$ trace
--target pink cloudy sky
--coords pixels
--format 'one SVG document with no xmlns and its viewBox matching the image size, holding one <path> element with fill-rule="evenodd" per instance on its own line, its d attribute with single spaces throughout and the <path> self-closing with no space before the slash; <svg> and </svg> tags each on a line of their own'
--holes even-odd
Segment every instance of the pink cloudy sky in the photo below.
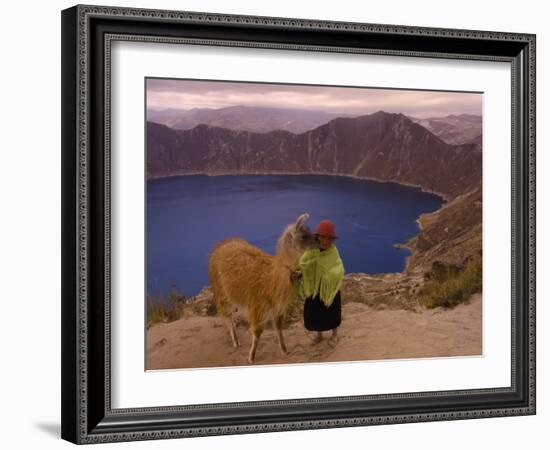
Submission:
<svg viewBox="0 0 550 450">
<path fill-rule="evenodd" d="M 474 93 L 388 89 L 296 85 L 185 80 L 147 79 L 147 108 L 155 110 L 171 108 L 178 109 L 207 108 L 216 109 L 236 105 L 315 110 L 355 115 L 372 113 L 381 110 L 388 112 L 401 113 L 417 117 L 434 117 L 465 113 L 482 115 L 482 94 Z"/>
</svg>

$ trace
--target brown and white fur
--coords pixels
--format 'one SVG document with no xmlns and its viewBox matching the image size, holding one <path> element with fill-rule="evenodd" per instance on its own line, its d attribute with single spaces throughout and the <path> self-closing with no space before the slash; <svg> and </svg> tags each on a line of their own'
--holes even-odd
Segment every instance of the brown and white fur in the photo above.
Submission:
<svg viewBox="0 0 550 450">
<path fill-rule="evenodd" d="M 309 216 L 307 213 L 301 215 L 295 223 L 287 226 L 278 240 L 276 255 L 271 255 L 239 238 L 232 238 L 222 241 L 215 246 L 209 257 L 208 272 L 218 313 L 226 321 L 234 347 L 238 348 L 239 344 L 232 316 L 233 304 L 245 309 L 250 326 L 252 341 L 247 362 L 253 363 L 260 336 L 266 323 L 271 320 L 277 335 L 280 349 L 283 354 L 287 353 L 282 333 L 282 325 L 289 304 L 293 297 L 291 274 L 296 268 L 299 259 L 305 250 L 316 247 L 318 243 L 316 238 L 304 224 Z"/>
</svg>

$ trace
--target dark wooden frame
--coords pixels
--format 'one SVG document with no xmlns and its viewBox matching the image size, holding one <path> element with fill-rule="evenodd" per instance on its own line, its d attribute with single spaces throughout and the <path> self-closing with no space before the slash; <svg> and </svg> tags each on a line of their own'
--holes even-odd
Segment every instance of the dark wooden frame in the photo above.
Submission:
<svg viewBox="0 0 550 450">
<path fill-rule="evenodd" d="M 76 6 L 62 12 L 62 437 L 78 444 L 209 435 L 274 431 L 535 414 L 535 35 L 525 34 L 352 23 L 89 6 Z M 137 40 L 159 42 L 191 42 L 200 45 L 219 45 L 270 48 L 462 59 L 508 61 L 512 68 L 512 212 L 512 361 L 511 386 L 502 388 L 407 394 L 337 397 L 174 407 L 157 407 L 119 410 L 111 408 L 110 391 L 110 115 L 110 43 L 114 40 Z"/>
</svg>

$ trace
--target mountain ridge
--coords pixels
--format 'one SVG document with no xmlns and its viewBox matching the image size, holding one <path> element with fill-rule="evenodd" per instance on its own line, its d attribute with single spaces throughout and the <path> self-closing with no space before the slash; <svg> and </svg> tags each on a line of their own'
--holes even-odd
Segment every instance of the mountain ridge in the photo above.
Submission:
<svg viewBox="0 0 550 450">
<path fill-rule="evenodd" d="M 475 144 L 451 145 L 402 114 L 379 112 L 351 118 L 336 118 L 323 125 L 300 134 L 279 130 L 262 133 L 234 130 L 202 124 L 188 130 L 176 130 L 151 122 L 147 123 L 147 178 L 202 173 L 209 175 L 257 173 L 317 173 L 331 175 L 343 175 L 409 184 L 453 198 L 474 188 L 481 178 L 481 147 Z"/>
</svg>

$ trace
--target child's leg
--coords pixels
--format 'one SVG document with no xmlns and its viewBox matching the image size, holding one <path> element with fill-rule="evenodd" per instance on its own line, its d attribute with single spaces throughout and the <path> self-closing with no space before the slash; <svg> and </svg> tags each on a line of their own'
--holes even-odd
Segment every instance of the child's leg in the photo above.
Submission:
<svg viewBox="0 0 550 450">
<path fill-rule="evenodd" d="M 312 337 L 312 342 L 315 344 L 320 342 L 322 339 L 322 332 L 319 331 L 315 333 L 313 339 Z"/>
<path fill-rule="evenodd" d="M 329 339 L 328 343 L 333 345 L 337 344 L 339 340 L 338 333 L 338 328 L 334 328 L 332 331 L 332 334 L 330 338 Z"/>
</svg>

